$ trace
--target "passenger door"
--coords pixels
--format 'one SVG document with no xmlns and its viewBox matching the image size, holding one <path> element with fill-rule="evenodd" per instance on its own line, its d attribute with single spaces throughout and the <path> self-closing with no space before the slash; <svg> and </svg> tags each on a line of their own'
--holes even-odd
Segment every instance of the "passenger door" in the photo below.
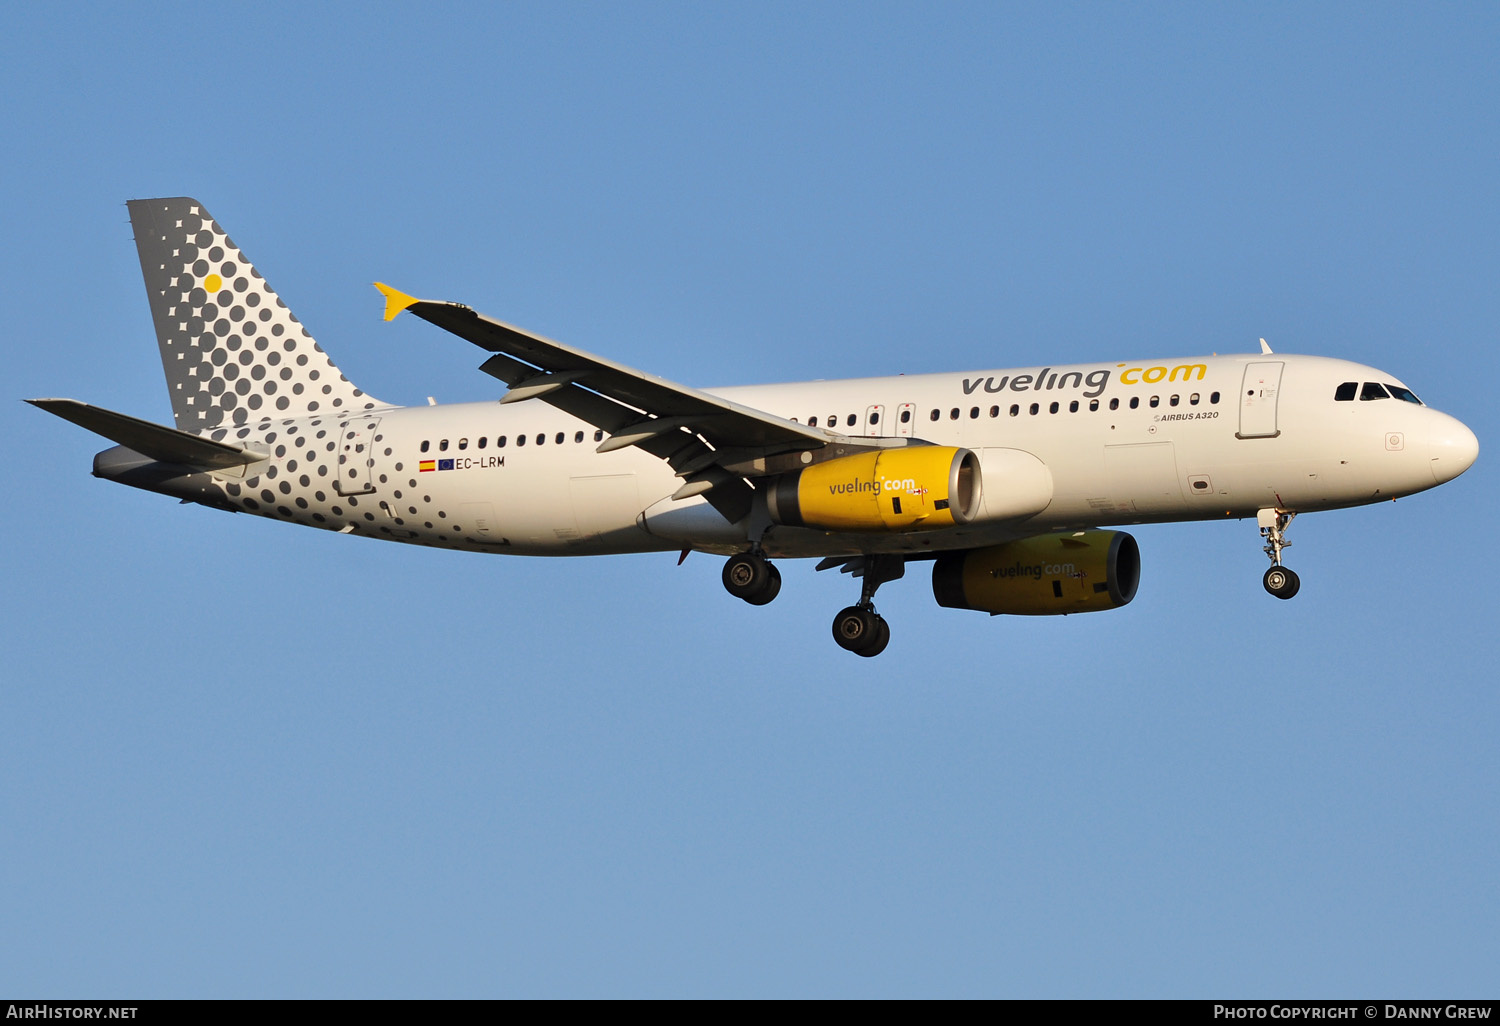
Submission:
<svg viewBox="0 0 1500 1026">
<path fill-rule="evenodd" d="M 1280 434 L 1277 424 L 1277 412 L 1279 385 L 1284 366 L 1283 362 L 1257 362 L 1246 365 L 1240 396 L 1240 425 L 1236 437 L 1243 439 L 1274 437 Z"/>
</svg>

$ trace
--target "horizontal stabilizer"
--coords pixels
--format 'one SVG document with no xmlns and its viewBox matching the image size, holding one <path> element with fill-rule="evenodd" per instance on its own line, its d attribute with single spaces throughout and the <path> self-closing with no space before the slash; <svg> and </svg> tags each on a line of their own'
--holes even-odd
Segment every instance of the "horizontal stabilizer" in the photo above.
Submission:
<svg viewBox="0 0 1500 1026">
<path fill-rule="evenodd" d="M 71 399 L 49 398 L 25 400 L 31 404 L 74 423 L 156 461 L 209 470 L 248 465 L 265 458 L 261 454 Z"/>
</svg>

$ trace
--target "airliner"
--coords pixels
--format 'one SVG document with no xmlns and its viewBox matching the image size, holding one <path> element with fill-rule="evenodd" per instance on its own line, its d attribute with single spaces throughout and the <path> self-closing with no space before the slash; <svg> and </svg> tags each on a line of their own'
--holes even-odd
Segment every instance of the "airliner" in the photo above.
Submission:
<svg viewBox="0 0 1500 1026">
<path fill-rule="evenodd" d="M 186 197 L 130 201 L 128 207 L 174 413 L 172 428 L 70 399 L 28 401 L 117 443 L 93 458 L 97 477 L 219 509 L 377 539 L 479 552 L 540 556 L 699 551 L 724 556 L 723 585 L 751 606 L 772 602 L 782 586 L 776 559 L 814 558 L 859 580 L 860 597 L 832 620 L 835 643 L 860 657 L 880 654 L 892 633 L 873 603 L 879 586 L 902 578 L 910 564 L 930 563 L 934 598 L 941 606 L 999 614 L 1068 614 L 1123 606 L 1137 594 L 1140 550 L 1123 525 L 1255 517 L 1269 563 L 1262 585 L 1273 597 L 1290 599 L 1301 585 L 1282 557 L 1295 515 L 1395 499 L 1437 486 L 1463 473 L 1478 457 L 1477 437 L 1458 419 L 1425 406 L 1403 381 L 1384 371 L 1344 360 L 1277 353 L 1263 340 L 1257 353 L 909 375 L 701 390 L 684 386 L 485 316 L 463 304 L 420 299 L 378 282 L 387 321 L 406 311 L 489 353 L 479 369 L 505 386 L 491 402 L 402 407 L 377 400 L 350 383 L 200 202 Z"/>
</svg>

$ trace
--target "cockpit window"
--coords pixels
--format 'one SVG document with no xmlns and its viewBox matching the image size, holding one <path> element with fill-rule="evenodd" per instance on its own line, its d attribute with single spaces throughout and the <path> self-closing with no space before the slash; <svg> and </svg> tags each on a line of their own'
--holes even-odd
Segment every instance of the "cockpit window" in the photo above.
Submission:
<svg viewBox="0 0 1500 1026">
<path fill-rule="evenodd" d="M 1397 399 L 1419 405 L 1422 405 L 1421 400 L 1409 390 L 1399 385 L 1387 383 L 1385 386 L 1391 395 Z"/>
<path fill-rule="evenodd" d="M 1344 382 L 1337 386 L 1335 394 L 1335 401 L 1345 402 L 1354 400 L 1358 389 L 1358 382 Z"/>
<path fill-rule="evenodd" d="M 1391 398 L 1381 384 L 1372 382 L 1365 382 L 1362 386 L 1360 394 L 1361 401 L 1367 401 Z"/>
</svg>

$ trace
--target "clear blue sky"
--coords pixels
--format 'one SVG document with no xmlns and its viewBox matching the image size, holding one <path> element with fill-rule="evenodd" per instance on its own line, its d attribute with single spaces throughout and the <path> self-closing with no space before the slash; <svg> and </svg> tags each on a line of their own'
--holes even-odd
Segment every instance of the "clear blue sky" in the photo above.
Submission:
<svg viewBox="0 0 1500 1026">
<path fill-rule="evenodd" d="M 543 4 L 504 5 L 29 5 L 9 10 L 0 50 L 4 205 L 0 271 L 9 398 L 0 407 L 9 463 L 0 600 L 0 994 L 63 996 L 488 996 L 501 995 L 1494 996 L 1500 981 L 1500 695 L 1496 686 L 1496 513 L 1500 18 L 1494 5 Z M 1474 428 L 1484 451 L 1464 478 L 1403 502 L 1299 518 L 1288 557 L 1304 588 L 1289 604 L 1261 592 L 1264 559 L 1251 521 L 1138 528 L 1145 578 L 1134 604 L 1112 612 L 1034 621 L 939 610 L 922 570 L 880 592 L 895 640 L 872 662 L 836 650 L 827 624 L 854 586 L 790 562 L 779 601 L 755 610 L 723 593 L 714 556 L 535 561 L 408 549 L 219 513 L 91 479 L 95 438 L 18 401 L 61 394 L 166 422 L 170 412 L 123 201 L 186 193 L 205 202 L 355 382 L 391 402 L 493 397 L 474 348 L 414 319 L 384 326 L 372 280 L 450 299 L 690 384 L 734 383 L 1254 350 L 1259 335 L 1281 350 L 1357 359 L 1386 369 Z"/>
</svg>

